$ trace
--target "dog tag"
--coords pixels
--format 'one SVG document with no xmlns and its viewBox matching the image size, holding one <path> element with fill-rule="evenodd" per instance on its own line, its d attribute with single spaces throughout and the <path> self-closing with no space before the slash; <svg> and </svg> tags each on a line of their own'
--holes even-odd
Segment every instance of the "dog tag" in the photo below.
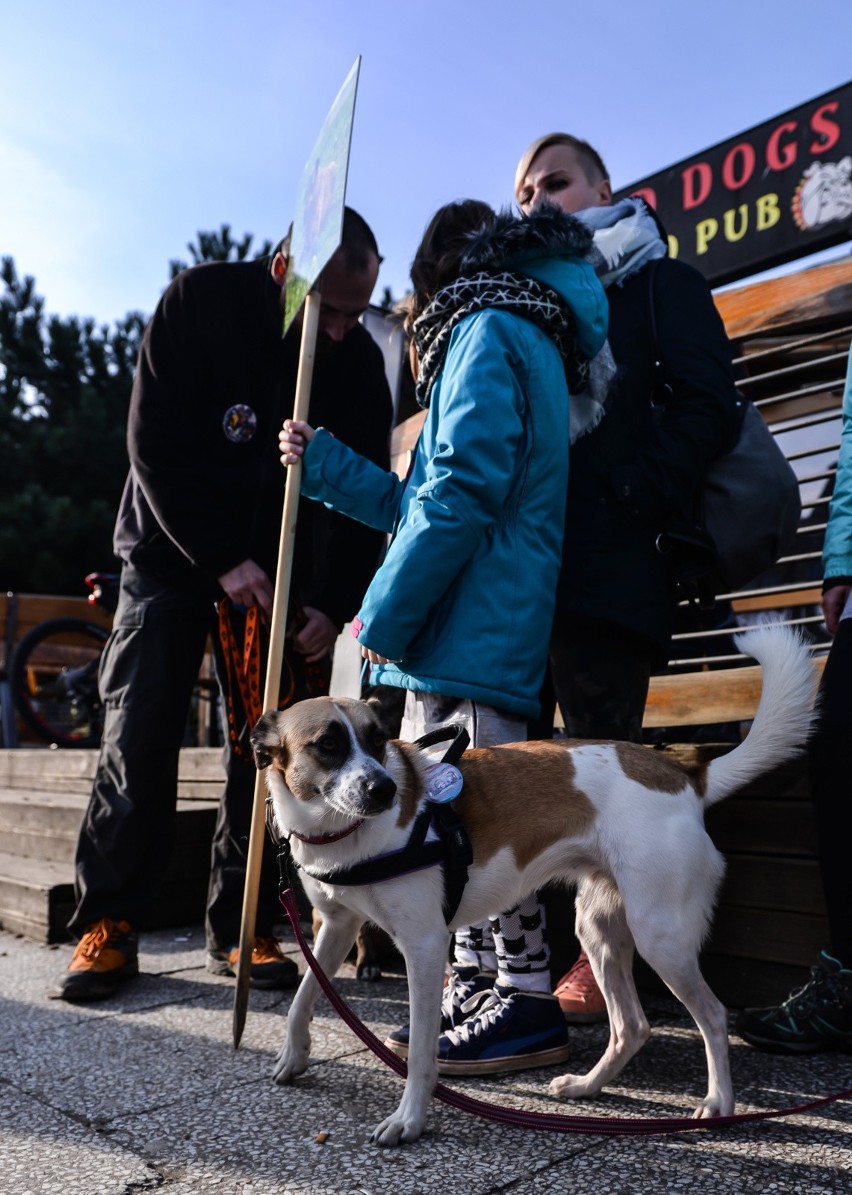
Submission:
<svg viewBox="0 0 852 1195">
<path fill-rule="evenodd" d="M 427 769 L 425 781 L 427 799 L 435 803 L 447 803 L 459 795 L 463 787 L 463 778 L 461 772 L 453 764 L 437 763 Z"/>
</svg>

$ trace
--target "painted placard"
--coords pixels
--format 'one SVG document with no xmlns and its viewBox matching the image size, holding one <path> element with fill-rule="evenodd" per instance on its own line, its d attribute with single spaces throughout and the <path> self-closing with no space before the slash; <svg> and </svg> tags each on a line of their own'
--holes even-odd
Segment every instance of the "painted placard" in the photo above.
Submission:
<svg viewBox="0 0 852 1195">
<path fill-rule="evenodd" d="M 354 113 L 361 56 L 356 60 L 331 107 L 301 177 L 294 213 L 289 251 L 289 264 L 285 292 L 282 336 L 286 332 L 323 269 L 340 244 Z"/>
</svg>

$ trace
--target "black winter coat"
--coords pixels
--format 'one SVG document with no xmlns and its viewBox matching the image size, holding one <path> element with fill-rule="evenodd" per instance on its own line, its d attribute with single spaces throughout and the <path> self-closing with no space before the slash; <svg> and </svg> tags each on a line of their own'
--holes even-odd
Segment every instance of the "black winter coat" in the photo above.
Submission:
<svg viewBox="0 0 852 1195">
<path fill-rule="evenodd" d="M 615 624 L 648 637 L 664 658 L 668 648 L 674 613 L 674 593 L 666 561 L 656 545 L 667 524 L 692 510 L 697 483 L 712 462 L 735 443 L 741 417 L 731 363 L 731 348 L 705 279 L 693 267 L 665 258 L 653 265 L 657 345 L 655 349 L 651 318 L 649 266 L 607 290 L 610 306 L 609 341 L 619 371 L 606 415 L 595 430 L 571 447 L 563 566 L 558 587 L 556 619 L 569 620 L 579 614 Z M 658 354 L 669 391 L 663 408 L 651 404 L 660 398 L 655 366 Z"/>
<path fill-rule="evenodd" d="M 166 290 L 144 334 L 130 405 L 128 443 L 131 466 L 115 529 L 114 544 L 117 555 L 171 583 L 222 596 L 215 579 L 249 557 L 275 577 L 286 473 L 279 460 L 278 431 L 293 411 L 300 339 L 298 327 L 281 340 L 280 292 L 270 276 L 268 259 L 251 262 L 205 264 L 182 272 Z M 381 351 L 360 324 L 337 345 L 320 335 L 314 367 L 310 419 L 387 469 L 392 408 Z M 305 500 L 300 503 L 291 586 L 291 605 L 309 605 L 327 614 L 339 627 L 354 615 L 380 558 L 383 535 Z"/>
</svg>

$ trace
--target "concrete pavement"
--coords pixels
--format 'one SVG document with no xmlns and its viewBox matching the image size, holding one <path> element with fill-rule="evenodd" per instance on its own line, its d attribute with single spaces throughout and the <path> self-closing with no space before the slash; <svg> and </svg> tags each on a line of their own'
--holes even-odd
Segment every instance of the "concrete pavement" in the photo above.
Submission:
<svg viewBox="0 0 852 1195">
<path fill-rule="evenodd" d="M 322 1000 L 315 1018 L 311 1068 L 293 1088 L 279 1088 L 269 1080 L 272 1062 L 285 1030 L 291 993 L 253 992 L 241 1048 L 231 1046 L 233 984 L 205 972 L 203 930 L 197 926 L 145 935 L 139 957 L 143 973 L 112 1001 L 80 1007 L 49 999 L 71 955 L 71 946 L 46 947 L 0 931 L 0 1195 L 122 1195 L 153 1190 L 169 1195 L 527 1195 L 687 1192 L 694 1195 L 766 1192 L 817 1195 L 852 1191 L 852 1127 L 849 1102 L 833 1103 L 810 1113 L 707 1133 L 641 1138 L 568 1135 L 503 1127 L 433 1102 L 428 1133 L 415 1145 L 385 1151 L 369 1144 L 370 1130 L 398 1101 L 401 1081 L 369 1053 Z M 545 1096 L 550 1070 L 455 1083 L 470 1095 L 519 1107 L 577 1115 L 646 1117 L 689 1114 L 706 1085 L 703 1051 L 697 1032 L 679 1005 L 664 996 L 643 999 L 654 1030 L 651 1040 L 605 1096 L 589 1103 L 556 1104 Z M 732 1064 L 739 1111 L 791 1106 L 852 1087 L 852 1056 L 830 1055 L 793 1059 L 761 1054 L 732 1037 Z M 378 985 L 359 982 L 347 967 L 337 985 L 362 1018 L 380 1034 L 408 1019 L 405 977 L 387 975 Z M 605 1025 L 572 1028 L 573 1070 L 587 1070 L 597 1058 L 607 1035 Z M 285 947 L 299 956 L 292 935 Z"/>
</svg>

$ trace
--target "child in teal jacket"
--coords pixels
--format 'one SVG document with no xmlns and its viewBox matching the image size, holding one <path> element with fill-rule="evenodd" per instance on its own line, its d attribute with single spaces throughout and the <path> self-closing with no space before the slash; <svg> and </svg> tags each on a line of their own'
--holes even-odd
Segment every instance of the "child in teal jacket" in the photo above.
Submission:
<svg viewBox="0 0 852 1195">
<path fill-rule="evenodd" d="M 586 255 L 591 236 L 578 222 L 555 209 L 541 209 L 531 217 L 497 216 L 484 204 L 468 201 L 445 206 L 434 216 L 412 263 L 413 293 L 406 322 L 412 337 L 417 397 L 427 414 L 408 475 L 403 481 L 373 465 L 323 430 L 288 420 L 279 439 L 284 465 L 303 460 L 302 493 L 391 535 L 390 543 L 353 626 L 375 682 L 408 690 L 401 738 L 412 738 L 450 720 L 468 725 L 474 746 L 524 739 L 526 719 L 537 713 L 561 556 L 570 441 L 599 420 L 610 371 L 605 345 L 608 304 Z M 444 1002 L 439 1069 L 444 1073 L 479 1073 L 555 1063 L 567 1056 L 567 1032 L 558 1004 L 552 996 L 541 906 L 535 896 L 499 918 L 492 944 L 488 925 L 457 932 L 453 967 Z M 391 1034 L 389 1045 L 405 1055 L 408 1027 Z"/>
</svg>

